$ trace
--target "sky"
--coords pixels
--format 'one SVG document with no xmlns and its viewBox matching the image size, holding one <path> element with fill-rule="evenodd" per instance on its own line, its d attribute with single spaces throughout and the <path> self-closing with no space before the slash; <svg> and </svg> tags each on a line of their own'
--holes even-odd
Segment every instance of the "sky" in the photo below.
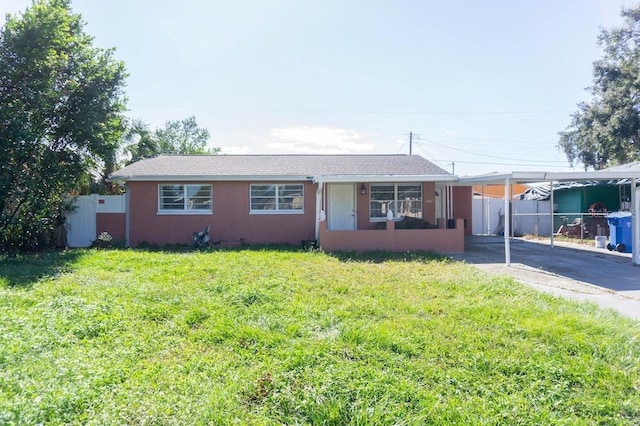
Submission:
<svg viewBox="0 0 640 426">
<path fill-rule="evenodd" d="M 127 82 L 128 116 L 146 121 L 152 129 L 192 116 L 213 134 L 209 146 L 222 148 L 222 154 L 410 154 L 419 155 L 460 176 L 526 170 L 555 171 L 571 170 L 565 155 L 557 149 L 558 133 L 567 127 L 578 102 L 588 101 L 593 62 L 603 54 L 596 41 L 601 29 L 622 25 L 620 9 L 638 4 L 627 0 L 437 0 L 256 0 L 252 1 L 186 0 L 74 0 L 71 8 L 84 17 L 86 32 L 93 36 L 96 47 L 115 48 L 114 58 L 125 62 L 129 75 Z M 1 0 L 0 15 L 20 13 L 31 4 L 31 0 Z"/>
</svg>

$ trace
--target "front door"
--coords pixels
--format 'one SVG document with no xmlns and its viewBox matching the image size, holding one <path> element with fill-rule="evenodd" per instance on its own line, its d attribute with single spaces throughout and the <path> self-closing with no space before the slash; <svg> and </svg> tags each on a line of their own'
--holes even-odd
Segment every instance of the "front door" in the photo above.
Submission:
<svg viewBox="0 0 640 426">
<path fill-rule="evenodd" d="M 331 184 L 329 187 L 329 198 L 328 225 L 329 230 L 333 231 L 346 230 L 355 230 L 355 192 L 353 184 Z"/>
</svg>

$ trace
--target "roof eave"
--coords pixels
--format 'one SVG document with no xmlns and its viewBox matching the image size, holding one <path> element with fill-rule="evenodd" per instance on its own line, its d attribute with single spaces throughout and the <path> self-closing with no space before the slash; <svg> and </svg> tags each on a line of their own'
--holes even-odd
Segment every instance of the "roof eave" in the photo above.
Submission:
<svg viewBox="0 0 640 426">
<path fill-rule="evenodd" d="M 202 175 L 141 175 L 129 176 L 113 175 L 107 180 L 110 182 L 161 182 L 186 181 L 201 182 L 224 181 L 307 181 L 311 180 L 315 183 L 350 183 L 355 182 L 366 183 L 389 182 L 453 182 L 458 180 L 457 176 L 445 174 L 438 174 L 436 175 L 327 175 L 317 176 L 285 175 L 254 175 L 248 176 L 242 175 L 224 176 Z"/>
<path fill-rule="evenodd" d="M 351 183 L 355 182 L 362 183 L 391 183 L 414 182 L 450 182 L 457 181 L 457 175 L 440 174 L 436 175 L 331 175 L 313 176 L 313 183 Z"/>
<path fill-rule="evenodd" d="M 134 182 L 147 182 L 151 181 L 155 182 L 182 181 L 209 182 L 216 181 L 307 181 L 313 178 L 309 176 L 272 175 L 256 175 L 246 176 L 242 175 L 224 176 L 202 175 L 139 175 L 135 176 L 114 176 L 109 178 L 108 181 L 113 182 L 117 181 Z"/>
<path fill-rule="evenodd" d="M 503 185 L 508 178 L 511 183 L 526 183 L 547 182 L 552 181 L 556 182 L 596 180 L 613 180 L 631 178 L 640 179 L 640 170 L 634 171 L 627 170 L 625 171 L 602 171 L 572 172 L 515 172 L 503 174 L 495 174 L 464 177 L 459 179 L 459 183 L 473 184 L 496 185 Z"/>
<path fill-rule="evenodd" d="M 640 170 L 611 171 L 599 170 L 601 171 L 585 172 L 559 172 L 549 173 L 550 177 L 555 181 L 593 180 L 613 180 L 631 178 L 640 179 Z"/>
</svg>

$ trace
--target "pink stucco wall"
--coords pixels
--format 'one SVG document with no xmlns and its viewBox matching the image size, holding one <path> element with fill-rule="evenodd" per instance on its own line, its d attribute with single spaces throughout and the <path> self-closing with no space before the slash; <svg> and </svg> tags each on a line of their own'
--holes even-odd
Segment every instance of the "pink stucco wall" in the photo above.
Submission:
<svg viewBox="0 0 640 426">
<path fill-rule="evenodd" d="M 453 188 L 453 216 L 457 219 L 464 219 L 466 222 L 465 235 L 472 235 L 472 186 L 457 186 Z"/>
<path fill-rule="evenodd" d="M 375 229 L 377 228 L 378 224 L 377 222 L 371 222 L 369 214 L 370 202 L 370 184 L 364 184 L 366 189 L 366 194 L 364 195 L 360 194 L 361 183 L 356 183 L 356 206 L 357 216 L 356 227 L 358 230 Z"/>
<path fill-rule="evenodd" d="M 244 242 L 250 244 L 278 243 L 289 244 L 300 244 L 301 240 L 314 239 L 315 225 L 315 198 L 316 186 L 309 182 L 304 182 L 304 214 L 249 214 L 250 190 L 250 182 L 198 182 L 213 185 L 213 213 L 180 215 L 158 214 L 158 182 L 128 182 L 130 221 L 130 245 L 135 246 L 144 241 L 160 245 L 169 244 L 191 244 L 193 231 L 202 231 L 207 225 L 211 226 L 210 236 L 213 241 Z M 171 183 L 193 183 L 176 181 Z"/>
<path fill-rule="evenodd" d="M 436 224 L 437 219 L 435 209 L 435 182 L 424 182 L 423 185 L 423 219 L 431 224 Z"/>
<path fill-rule="evenodd" d="M 193 232 L 203 230 L 207 225 L 211 226 L 210 236 L 213 241 L 236 242 L 242 241 L 249 244 L 281 243 L 298 245 L 303 240 L 315 239 L 316 185 L 304 181 L 304 214 L 249 214 L 250 184 L 255 182 L 238 181 L 234 182 L 201 182 L 213 185 L 213 213 L 179 215 L 158 214 L 158 182 L 128 182 L 130 225 L 129 244 L 134 247 L 143 242 L 161 245 L 168 244 L 191 244 Z M 365 184 L 367 195 L 359 194 L 360 182 L 356 186 L 357 224 L 358 232 L 370 230 L 372 235 L 358 234 L 357 241 L 351 241 L 353 231 L 327 234 L 326 229 L 321 239 L 321 244 L 328 244 L 329 250 L 373 250 L 377 249 L 392 250 L 396 247 L 402 250 L 432 250 L 444 252 L 464 251 L 464 242 L 455 237 L 458 230 L 465 233 L 471 233 L 471 187 L 454 187 L 454 214 L 456 218 L 467 220 L 467 228 L 461 220 L 455 229 L 398 230 L 381 239 L 380 223 L 369 221 L 369 184 Z M 117 239 L 124 239 L 124 215 L 100 214 L 97 220 L 98 235 L 104 229 Z M 435 183 L 425 182 L 423 186 L 423 219 L 435 224 Z M 193 183 L 176 181 L 166 183 Z"/>
<path fill-rule="evenodd" d="M 126 238 L 125 233 L 125 213 L 96 213 L 96 236 L 100 235 L 103 232 L 108 232 L 112 237 L 114 241 L 125 241 Z"/>
<path fill-rule="evenodd" d="M 386 221 L 386 230 L 327 231 L 326 221 L 320 224 L 320 248 L 329 251 L 357 251 L 361 252 L 375 250 L 382 250 L 395 252 L 406 251 L 432 251 L 442 253 L 459 253 L 464 252 L 464 219 L 457 219 L 455 229 L 394 229 L 394 221 Z"/>
</svg>

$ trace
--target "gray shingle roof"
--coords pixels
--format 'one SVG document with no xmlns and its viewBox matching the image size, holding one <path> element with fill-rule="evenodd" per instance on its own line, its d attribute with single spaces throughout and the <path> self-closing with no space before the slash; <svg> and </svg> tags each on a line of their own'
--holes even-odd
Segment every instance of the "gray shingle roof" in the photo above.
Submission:
<svg viewBox="0 0 640 426">
<path fill-rule="evenodd" d="M 257 177 L 315 177 L 340 175 L 347 176 L 394 176 L 449 176 L 448 172 L 420 156 L 396 155 L 162 155 L 156 157 L 139 161 L 123 168 L 110 175 L 110 180 L 144 180 L 190 178 L 202 178 L 231 179 Z"/>
</svg>

